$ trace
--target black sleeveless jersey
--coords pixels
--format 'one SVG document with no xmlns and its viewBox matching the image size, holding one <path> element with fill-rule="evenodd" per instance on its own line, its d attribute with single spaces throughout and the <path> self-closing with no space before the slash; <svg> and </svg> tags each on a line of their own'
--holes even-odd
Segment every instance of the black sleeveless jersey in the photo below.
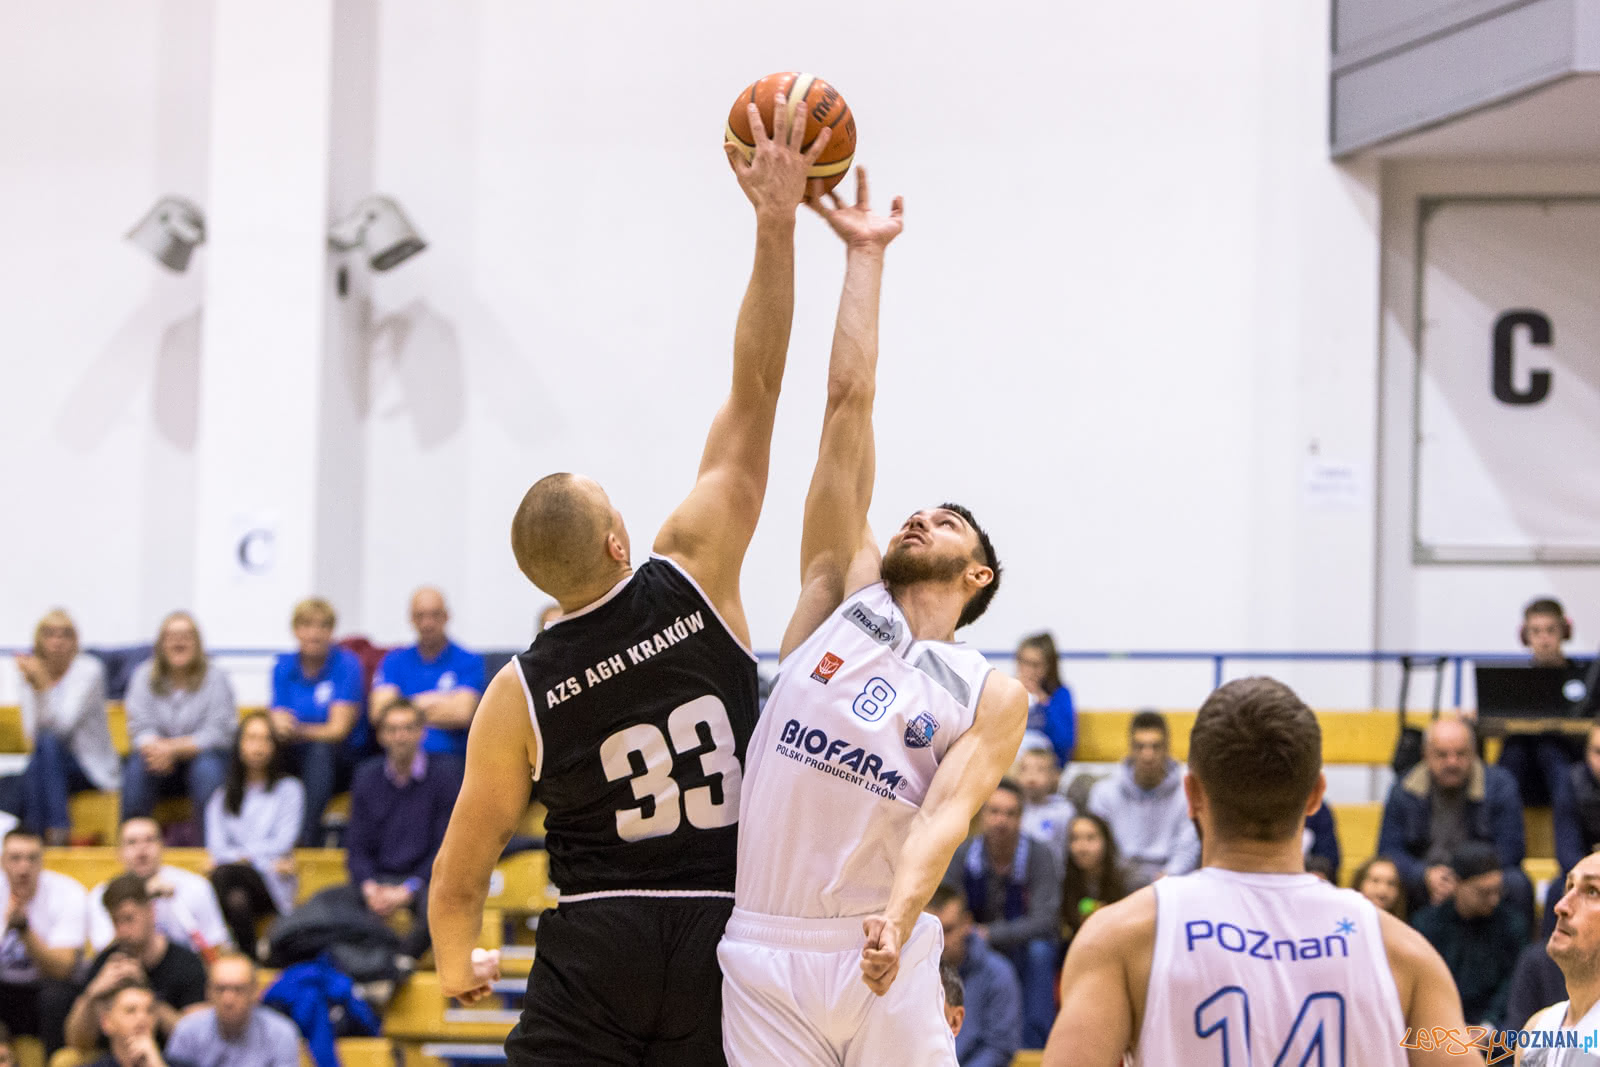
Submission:
<svg viewBox="0 0 1600 1067">
<path fill-rule="evenodd" d="M 594 893 L 685 891 L 733 893 L 742 762 L 758 715 L 756 660 L 727 629 L 697 584 L 671 560 L 655 555 L 597 604 L 551 624 L 517 660 L 537 738 L 536 797 L 547 806 L 546 840 L 551 880 L 565 898 Z"/>
</svg>

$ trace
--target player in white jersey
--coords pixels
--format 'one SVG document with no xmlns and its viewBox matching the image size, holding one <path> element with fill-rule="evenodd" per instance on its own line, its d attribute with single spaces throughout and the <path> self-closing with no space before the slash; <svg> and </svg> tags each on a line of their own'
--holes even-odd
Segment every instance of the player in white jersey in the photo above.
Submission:
<svg viewBox="0 0 1600 1067">
<path fill-rule="evenodd" d="M 1285 686 L 1269 678 L 1233 680 L 1213 693 L 1200 709 L 1191 735 L 1185 791 L 1202 840 L 1202 869 L 1187 876 L 1166 878 L 1090 916 L 1071 944 L 1061 980 L 1062 1008 L 1045 1049 L 1045 1067 L 1118 1067 L 1127 1052 L 1138 1067 L 1183 1067 L 1459 1065 L 1484 1062 L 1474 1050 L 1405 1050 L 1408 1027 L 1453 1028 L 1465 1034 L 1460 998 L 1444 962 L 1423 937 L 1351 890 L 1336 889 L 1305 871 L 1301 844 L 1304 821 L 1322 802 L 1321 736 L 1315 715 Z"/>
<path fill-rule="evenodd" d="M 865 175 L 859 176 L 857 203 L 818 206 L 847 244 L 847 271 L 830 360 L 828 405 L 804 518 L 801 599 L 781 646 L 781 671 L 748 748 L 742 787 L 735 906 L 721 945 L 724 1050 L 734 1065 L 955 1064 L 954 1046 L 943 1012 L 940 924 L 922 911 L 970 824 L 1020 746 L 1028 701 L 1020 682 L 992 672 L 980 654 L 953 641 L 955 630 L 980 616 L 997 588 L 1000 568 L 991 544 L 968 510 L 952 503 L 914 513 L 881 552 L 866 523 L 875 465 L 871 416 L 877 353 L 877 312 L 884 248 L 900 230 L 900 203 L 887 218 L 870 213 Z"/>
<path fill-rule="evenodd" d="M 1557 922 L 1545 949 L 1563 972 L 1569 999 L 1539 1011 L 1522 1028 L 1539 1034 L 1519 1043 L 1516 1063 L 1528 1067 L 1600 1067 L 1600 853 L 1593 853 L 1580 859 L 1566 877 L 1565 893 L 1554 906 Z"/>
</svg>

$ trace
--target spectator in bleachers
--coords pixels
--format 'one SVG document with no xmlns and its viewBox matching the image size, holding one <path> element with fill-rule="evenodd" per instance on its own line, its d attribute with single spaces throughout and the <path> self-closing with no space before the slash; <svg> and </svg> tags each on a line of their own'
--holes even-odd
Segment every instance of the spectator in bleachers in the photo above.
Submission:
<svg viewBox="0 0 1600 1067">
<path fill-rule="evenodd" d="M 953 965 L 941 961 L 940 974 L 944 992 L 946 1021 L 954 1037 L 958 1037 L 964 1021 L 964 987 L 959 973 Z"/>
<path fill-rule="evenodd" d="M 1061 682 L 1059 671 L 1059 655 L 1052 637 L 1047 631 L 1028 636 L 1020 643 L 1015 655 L 1016 676 L 1028 692 L 1030 701 L 1024 749 L 1046 741 L 1054 751 L 1058 762 L 1063 769 L 1072 760 L 1076 740 L 1074 703 L 1070 689 Z"/>
<path fill-rule="evenodd" d="M 163 846 L 159 825 L 150 817 L 136 817 L 124 821 L 119 830 L 118 847 L 125 874 L 131 874 L 142 880 L 150 897 L 154 900 L 156 923 L 167 936 L 203 955 L 209 955 L 229 945 L 229 936 L 215 892 L 205 876 L 163 862 Z M 115 936 L 113 921 L 103 901 L 110 883 L 101 883 L 90 890 L 88 923 L 90 947 L 98 952 L 109 946 Z"/>
<path fill-rule="evenodd" d="M 1096 783 L 1090 791 L 1087 807 L 1109 825 L 1114 841 L 1135 875 L 1134 889 L 1163 876 L 1188 873 L 1199 866 L 1200 843 L 1189 814 L 1186 795 L 1182 787 L 1183 769 L 1170 755 L 1169 732 L 1165 718 L 1154 709 L 1139 710 L 1129 725 L 1129 755 L 1108 777 Z"/>
<path fill-rule="evenodd" d="M 184 1060 L 166 1057 L 156 1039 L 161 1006 L 150 987 L 137 978 L 126 978 L 110 986 L 93 1007 L 105 1054 L 88 1067 L 196 1067 Z"/>
<path fill-rule="evenodd" d="M 70 794 L 91 789 L 116 791 L 121 769 L 110 735 L 106 707 L 104 668 L 96 657 L 81 653 L 74 623 L 62 610 L 48 612 L 36 625 L 32 653 L 15 657 L 22 684 L 20 697 L 22 728 L 32 747 L 24 773 L 0 780 L 0 809 L 17 816 L 24 827 L 41 834 L 48 845 L 65 845 L 68 841 L 70 826 L 68 803 Z"/>
<path fill-rule="evenodd" d="M 1494 848 L 1481 842 L 1465 841 L 1454 850 L 1451 867 L 1458 883 L 1450 899 L 1419 911 L 1412 922 L 1442 956 L 1454 977 L 1468 1024 L 1498 1027 L 1504 1017 L 1512 976 L 1519 955 L 1528 938 L 1528 920 L 1526 914 L 1503 899 L 1503 873 Z"/>
<path fill-rule="evenodd" d="M 162 621 L 153 657 L 135 671 L 125 699 L 131 753 L 123 768 L 122 818 L 151 815 L 159 795 L 188 793 L 196 820 L 202 820 L 207 799 L 224 782 L 228 749 L 239 718 L 233 692 L 224 671 L 209 662 L 196 623 L 186 612 L 175 612 Z"/>
<path fill-rule="evenodd" d="M 352 652 L 334 645 L 331 638 L 337 621 L 333 608 L 325 599 L 313 597 L 302 601 L 293 608 L 291 625 L 299 650 L 277 656 L 273 670 L 271 723 L 285 749 L 286 768 L 300 780 L 304 790 L 303 821 L 296 838 L 302 847 L 320 847 L 322 818 L 330 798 L 347 783 L 356 761 L 353 746 L 361 742 L 351 736 L 359 719 L 363 693 L 361 663 Z"/>
<path fill-rule="evenodd" d="M 1564 893 L 1565 873 L 1574 868 L 1580 859 L 1600 847 L 1600 723 L 1595 723 L 1586 734 L 1583 758 L 1568 769 L 1566 782 L 1557 794 L 1553 812 L 1553 832 L 1558 871 L 1551 884 L 1545 900 L 1545 936 L 1549 933 L 1554 921 L 1554 906 Z"/>
<path fill-rule="evenodd" d="M 425 715 L 426 731 L 422 747 L 425 752 L 465 756 L 468 729 L 485 685 L 484 657 L 464 649 L 449 640 L 446 631 L 449 615 L 443 596 L 436 589 L 422 588 L 411 598 L 411 620 L 418 639 L 416 645 L 391 651 L 384 658 L 375 677 L 369 708 L 375 726 L 386 705 L 404 696 Z"/>
<path fill-rule="evenodd" d="M 1022 993 L 1016 973 L 1006 960 L 974 929 L 972 913 L 958 890 L 946 883 L 936 888 L 925 910 L 940 921 L 945 935 L 940 970 L 953 968 L 956 973 L 956 990 L 960 997 L 953 1013 L 950 997 L 951 982 L 946 975 L 946 1017 L 955 1036 L 956 1052 L 961 1067 L 1008 1067 L 1017 1049 L 1023 1046 Z"/>
<path fill-rule="evenodd" d="M 1525 1025 L 1538 1010 L 1569 998 L 1565 978 L 1558 964 L 1551 958 L 1547 950 L 1547 938 L 1541 938 L 1526 946 L 1519 956 L 1513 972 L 1502 1027 L 1508 1030 L 1528 1029 Z"/>
<path fill-rule="evenodd" d="M 1313 857 L 1317 857 L 1325 863 L 1336 881 L 1342 858 L 1337 835 L 1336 822 L 1331 808 L 1325 801 L 1317 810 L 1307 817 L 1303 837 L 1304 852 L 1308 861 Z"/>
<path fill-rule="evenodd" d="M 1022 791 L 1013 780 L 1003 779 L 980 814 L 982 833 L 958 846 L 943 882 L 962 893 L 977 923 L 976 932 L 1016 970 L 1022 989 L 1023 1039 L 1026 1047 L 1042 1047 L 1055 1016 L 1055 976 L 1059 958 L 1060 936 L 1059 926 L 1061 871 L 1047 845 L 1021 833 Z"/>
<path fill-rule="evenodd" d="M 226 782 L 209 800 L 206 823 L 206 846 L 214 866 L 210 877 L 236 946 L 252 954 L 256 945 L 256 924 L 262 918 L 289 913 L 294 904 L 297 872 L 292 850 L 302 825 L 304 797 L 301 783 L 287 773 L 284 755 L 267 712 L 256 711 L 242 720 L 231 755 Z"/>
<path fill-rule="evenodd" d="M 75 994 L 70 979 L 79 961 L 86 936 L 87 897 L 80 885 L 68 876 L 44 869 L 41 839 L 30 832 L 14 828 L 0 843 L 0 893 L 4 893 L 4 927 L 0 931 L 0 1020 L 11 1032 L 39 1037 L 49 1054 L 63 1046 L 63 1026 Z"/>
<path fill-rule="evenodd" d="M 1129 872 L 1120 859 L 1114 838 L 1107 823 L 1098 815 L 1083 812 L 1071 821 L 1067 862 L 1065 866 L 1061 899 L 1061 924 L 1069 939 L 1074 936 L 1086 918 L 1099 908 L 1122 899 L 1128 892 Z"/>
<path fill-rule="evenodd" d="M 386 920 L 401 908 L 410 909 L 414 920 L 401 945 L 401 954 L 415 961 L 430 946 L 426 915 L 427 887 L 436 853 L 443 839 L 462 779 L 462 761 L 444 754 L 428 754 L 420 748 L 425 720 L 421 709 L 403 697 L 387 703 L 377 722 L 378 738 L 385 755 L 370 759 L 358 769 L 352 786 L 350 823 L 346 844 L 350 886 L 343 887 L 351 903 L 357 902 Z"/>
<path fill-rule="evenodd" d="M 257 1004 L 257 973 L 253 960 L 241 954 L 224 954 L 209 966 L 206 1008 L 185 1015 L 175 1027 L 167 1045 L 167 1052 L 198 1067 L 298 1067 L 300 1060 L 300 1041 L 297 1026 L 280 1013 Z"/>
<path fill-rule="evenodd" d="M 1060 783 L 1061 769 L 1053 749 L 1043 746 L 1025 750 L 1019 760 L 1016 779 L 1023 792 L 1022 832 L 1049 845 L 1059 869 L 1065 864 L 1068 830 L 1075 812 L 1074 804 L 1057 791 Z"/>
<path fill-rule="evenodd" d="M 1561 733 L 1511 735 L 1503 740 L 1498 764 L 1508 771 L 1517 783 L 1524 805 L 1541 806 L 1556 804 L 1575 756 L 1571 739 Z M 1539 598 L 1529 603 L 1524 610 L 1518 639 L 1530 651 L 1530 665 L 1538 667 L 1568 667 L 1570 663 L 1562 646 L 1572 635 L 1572 625 L 1559 601 L 1552 598 Z"/>
<path fill-rule="evenodd" d="M 157 924 L 154 904 L 142 878 L 126 873 L 109 882 L 103 897 L 114 924 L 115 938 L 94 960 L 66 1021 L 66 1040 L 73 1048 L 87 1052 L 103 1044 L 99 1018 L 105 995 L 131 978 L 147 985 L 154 995 L 154 1028 L 163 1039 L 170 1034 L 184 1011 L 205 1001 L 205 970 L 199 956 L 164 933 Z"/>
<path fill-rule="evenodd" d="M 1471 840 L 1492 846 L 1500 858 L 1507 902 L 1532 918 L 1532 887 L 1520 866 L 1526 852 L 1523 811 L 1514 780 L 1502 768 L 1485 765 L 1477 756 L 1472 728 L 1460 718 L 1441 718 L 1431 725 L 1425 738 L 1423 761 L 1393 784 L 1385 804 L 1378 845 L 1379 854 L 1395 863 L 1406 892 L 1408 909 L 1412 912 L 1447 901 L 1457 886 L 1450 859 L 1460 845 Z"/>
<path fill-rule="evenodd" d="M 1358 866 L 1352 876 L 1351 886 L 1363 895 L 1381 910 L 1386 911 L 1401 921 L 1406 921 L 1408 913 L 1406 898 L 1398 867 L 1392 860 L 1376 855 Z"/>
</svg>

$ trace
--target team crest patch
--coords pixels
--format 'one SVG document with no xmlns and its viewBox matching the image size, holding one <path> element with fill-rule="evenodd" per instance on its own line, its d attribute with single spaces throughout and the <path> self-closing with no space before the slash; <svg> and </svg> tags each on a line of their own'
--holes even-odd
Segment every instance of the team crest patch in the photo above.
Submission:
<svg viewBox="0 0 1600 1067">
<path fill-rule="evenodd" d="M 918 715 L 907 725 L 904 736 L 905 744 L 911 748 L 925 748 L 929 746 L 939 726 L 938 722 L 929 713 L 925 712 Z"/>
<path fill-rule="evenodd" d="M 812 679 L 826 685 L 842 665 L 844 661 L 830 652 L 826 652 L 810 675 Z"/>
</svg>

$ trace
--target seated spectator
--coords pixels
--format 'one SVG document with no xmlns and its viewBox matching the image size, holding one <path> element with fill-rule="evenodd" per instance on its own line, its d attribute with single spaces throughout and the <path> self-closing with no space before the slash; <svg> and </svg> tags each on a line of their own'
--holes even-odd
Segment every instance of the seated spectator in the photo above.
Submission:
<svg viewBox="0 0 1600 1067">
<path fill-rule="evenodd" d="M 1448 900 L 1421 910 L 1413 919 L 1413 926 L 1424 935 L 1446 961 L 1460 994 L 1467 1024 L 1498 1027 L 1503 1020 L 1516 961 L 1528 939 L 1527 914 L 1502 899 L 1503 875 L 1498 857 L 1491 845 L 1470 841 L 1460 844 L 1451 860 L 1457 886 Z"/>
<path fill-rule="evenodd" d="M 167 1053 L 199 1067 L 298 1067 L 300 1060 L 299 1030 L 283 1015 L 257 1004 L 257 975 L 254 961 L 241 954 L 225 954 L 210 965 L 207 989 L 207 1007 L 185 1015 L 177 1024 L 167 1044 Z"/>
<path fill-rule="evenodd" d="M 424 719 L 421 710 L 404 698 L 387 703 L 377 722 L 379 742 L 386 754 L 370 759 L 358 769 L 352 786 L 350 824 L 346 845 L 350 885 L 342 888 L 345 894 L 385 919 L 404 907 L 413 913 L 411 928 L 402 940 L 401 953 L 413 961 L 427 951 L 429 940 L 426 917 L 427 888 L 435 855 L 442 841 L 462 779 L 462 763 L 442 754 L 427 755 L 421 748 Z"/>
<path fill-rule="evenodd" d="M 1169 756 L 1169 731 L 1163 715 L 1149 708 L 1135 714 L 1130 725 L 1130 753 L 1119 767 L 1090 790 L 1087 807 L 1107 823 L 1123 857 L 1133 870 L 1136 888 L 1164 875 L 1185 874 L 1199 866 L 1200 843 L 1191 819 L 1183 786 L 1183 768 Z"/>
<path fill-rule="evenodd" d="M 1307 818 L 1303 835 L 1304 853 L 1308 861 L 1313 857 L 1320 858 L 1336 880 L 1342 857 L 1337 835 L 1336 823 L 1331 807 L 1325 802 Z"/>
<path fill-rule="evenodd" d="M 1380 856 L 1375 856 L 1362 863 L 1353 874 L 1351 886 L 1372 902 L 1375 906 L 1402 921 L 1406 921 L 1408 912 L 1406 899 L 1399 870 L 1393 861 Z"/>
<path fill-rule="evenodd" d="M 150 987 L 136 978 L 128 977 L 110 986 L 94 1006 L 105 1054 L 89 1067 L 196 1067 L 183 1060 L 165 1057 L 156 1040 L 156 1034 L 160 1005 Z"/>
<path fill-rule="evenodd" d="M 153 656 L 135 671 L 125 699 L 128 733 L 132 749 L 123 769 L 122 819 L 150 815 L 160 795 L 189 794 L 196 820 L 202 819 L 206 802 L 225 778 L 228 747 L 238 723 L 237 706 L 227 676 L 208 661 L 197 627 L 188 613 L 174 612 L 162 622 Z"/>
<path fill-rule="evenodd" d="M 398 698 L 407 698 L 425 715 L 426 729 L 422 751 L 465 757 L 467 732 L 485 685 L 484 659 L 451 642 L 445 633 L 449 615 L 442 595 L 436 589 L 422 588 L 411 598 L 411 618 L 418 644 L 386 654 L 375 677 L 368 711 L 375 726 L 384 708 Z"/>
<path fill-rule="evenodd" d="M 1020 644 L 1015 655 L 1016 676 L 1028 692 L 1030 701 L 1024 750 L 1046 742 L 1054 751 L 1059 766 L 1063 768 L 1071 761 L 1075 747 L 1075 710 L 1071 691 L 1061 682 L 1059 674 L 1059 655 L 1053 639 L 1047 631 L 1026 637 Z"/>
<path fill-rule="evenodd" d="M 63 1027 L 76 990 L 69 982 L 79 961 L 86 936 L 87 896 L 79 884 L 68 876 L 42 868 L 42 841 L 32 833 L 14 828 L 0 843 L 0 893 L 4 893 L 4 927 L 0 931 L 0 1021 L 13 1033 L 38 1037 L 50 1054 L 64 1044 Z"/>
<path fill-rule="evenodd" d="M 1571 739 L 1560 733 L 1510 735 L 1503 740 L 1498 765 L 1506 770 L 1516 782 L 1524 805 L 1543 806 L 1555 804 L 1576 754 Z M 1561 646 L 1572 637 L 1572 625 L 1559 601 L 1552 598 L 1540 598 L 1529 603 L 1524 610 L 1519 639 L 1530 652 L 1530 665 L 1538 667 L 1568 667 L 1571 663 Z"/>
<path fill-rule="evenodd" d="M 229 937 L 216 894 L 207 878 L 190 871 L 163 863 L 163 845 L 159 827 L 152 818 L 138 817 L 126 820 L 119 829 L 119 857 L 126 872 L 144 881 L 147 892 L 155 902 L 156 925 L 169 937 L 206 957 L 229 945 Z M 90 890 L 88 923 L 90 947 L 97 952 L 106 948 L 115 937 L 113 921 L 103 901 L 109 883 L 101 883 Z"/>
<path fill-rule="evenodd" d="M 1060 870 L 1047 846 L 1021 833 L 1022 796 L 1020 787 L 1010 779 L 1003 779 L 981 812 L 982 835 L 967 840 L 957 849 L 943 882 L 962 894 L 978 924 L 977 933 L 1016 970 L 1022 990 L 1023 1038 L 1025 1048 L 1042 1047 L 1055 1017 L 1055 977 L 1059 955 Z"/>
<path fill-rule="evenodd" d="M 1086 918 L 1099 908 L 1122 899 L 1128 892 L 1129 872 L 1120 859 L 1114 839 L 1106 822 L 1098 815 L 1084 813 L 1071 820 L 1069 843 L 1061 897 L 1061 924 L 1068 938 L 1074 936 Z"/>
<path fill-rule="evenodd" d="M 296 884 L 295 839 L 301 830 L 304 796 L 300 782 L 286 773 L 284 755 L 267 712 L 256 711 L 242 720 L 231 756 L 226 784 L 209 798 L 206 825 L 206 846 L 214 866 L 210 878 L 236 946 L 253 954 L 257 942 L 256 925 L 259 919 L 288 913 L 294 906 Z"/>
<path fill-rule="evenodd" d="M 1024 751 L 1019 761 L 1017 780 L 1023 794 L 1022 832 L 1049 845 L 1059 869 L 1063 866 L 1066 856 L 1068 829 L 1075 812 L 1072 802 L 1057 791 L 1060 783 L 1061 770 L 1052 748 L 1038 747 Z"/>
<path fill-rule="evenodd" d="M 1017 1049 L 1022 1046 L 1021 988 L 1015 971 L 973 927 L 972 914 L 958 891 L 947 884 L 936 888 L 926 909 L 941 922 L 945 934 L 940 972 L 954 971 L 956 999 L 952 1005 L 950 975 L 945 974 L 946 1017 L 955 1036 L 957 1058 L 962 1067 L 1008 1067 Z"/>
<path fill-rule="evenodd" d="M 0 810 L 18 816 L 23 827 L 40 834 L 49 845 L 67 845 L 70 831 L 69 795 L 91 789 L 115 791 L 119 785 L 120 765 L 111 740 L 106 707 L 104 668 L 94 656 L 80 653 L 75 625 L 64 612 L 58 610 L 47 613 L 36 626 L 32 654 L 15 657 L 22 683 L 20 698 L 23 731 L 32 748 L 24 773 L 0 779 Z"/>
<path fill-rule="evenodd" d="M 319 597 L 302 600 L 293 610 L 291 624 L 299 651 L 278 656 L 273 669 L 271 722 L 285 749 L 286 769 L 298 777 L 304 789 L 303 824 L 296 837 L 301 848 L 322 846 L 322 818 L 331 796 L 347 786 L 362 738 L 352 736 L 359 717 L 363 694 L 361 661 L 351 652 L 331 643 L 337 616 L 328 602 Z"/>
<path fill-rule="evenodd" d="M 205 1001 L 205 970 L 199 956 L 181 944 L 168 938 L 157 925 L 153 900 L 147 893 L 144 880 L 133 874 L 123 874 L 110 882 L 103 897 L 115 927 L 115 940 L 96 956 L 66 1021 L 66 1043 L 84 1053 L 105 1045 L 100 1024 L 107 995 L 130 980 L 146 985 L 154 995 L 154 1028 L 164 1041 L 186 1009 Z"/>
<path fill-rule="evenodd" d="M 959 973 L 952 964 L 941 962 L 940 974 L 944 992 L 946 1021 L 954 1037 L 958 1037 L 964 1021 L 964 988 Z"/>
<path fill-rule="evenodd" d="M 1544 934 L 1547 938 L 1554 923 L 1554 906 L 1564 893 L 1565 874 L 1574 868 L 1580 859 L 1600 846 L 1600 722 L 1589 729 L 1585 739 L 1583 758 L 1568 769 L 1567 780 L 1557 792 L 1553 813 L 1553 830 L 1558 871 L 1549 888 L 1545 901 Z"/>
<path fill-rule="evenodd" d="M 1497 850 L 1504 875 L 1504 894 L 1509 904 L 1532 918 L 1532 887 L 1520 866 L 1525 854 L 1523 810 L 1513 779 L 1502 768 L 1485 765 L 1477 756 L 1472 728 L 1460 718 L 1441 718 L 1431 725 L 1425 738 L 1423 761 L 1393 784 L 1384 807 L 1378 847 L 1379 854 L 1392 861 L 1400 872 L 1410 912 L 1446 901 L 1454 891 L 1456 880 L 1450 860 L 1458 846 L 1469 841 L 1485 843 Z"/>
<path fill-rule="evenodd" d="M 1519 956 L 1513 972 L 1502 1027 L 1507 1030 L 1529 1029 L 1525 1025 L 1540 1009 L 1569 999 L 1565 978 L 1559 966 L 1549 955 L 1545 940 L 1541 939 L 1525 947 Z"/>
</svg>

